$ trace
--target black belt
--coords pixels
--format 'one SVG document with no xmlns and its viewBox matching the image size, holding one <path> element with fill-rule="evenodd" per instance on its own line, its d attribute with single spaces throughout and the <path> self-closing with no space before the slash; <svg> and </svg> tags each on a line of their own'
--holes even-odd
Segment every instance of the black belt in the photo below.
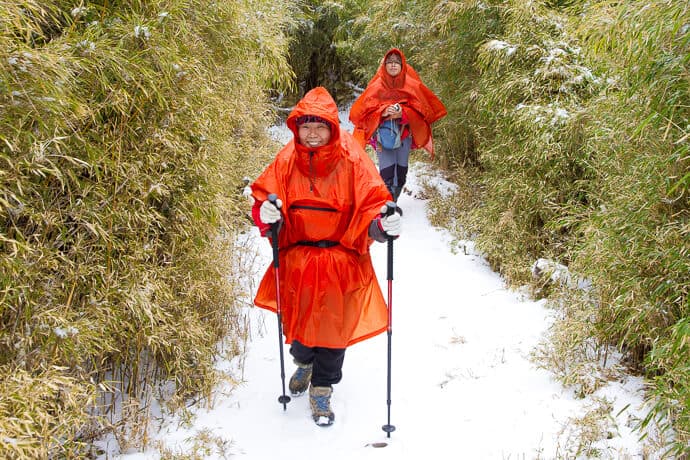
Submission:
<svg viewBox="0 0 690 460">
<path fill-rule="evenodd" d="M 329 248 L 335 246 L 339 244 L 340 243 L 336 241 L 324 240 L 321 240 L 317 241 L 299 241 L 296 243 L 297 245 L 317 247 L 320 248 Z"/>
</svg>

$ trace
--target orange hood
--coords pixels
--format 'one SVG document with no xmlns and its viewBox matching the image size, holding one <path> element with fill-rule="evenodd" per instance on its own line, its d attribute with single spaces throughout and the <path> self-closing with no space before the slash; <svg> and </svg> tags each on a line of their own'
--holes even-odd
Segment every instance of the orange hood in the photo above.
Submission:
<svg viewBox="0 0 690 460">
<path fill-rule="evenodd" d="M 376 73 L 367 86 L 365 90 L 352 105 L 350 112 L 350 119 L 355 126 L 354 136 L 363 147 L 367 140 L 373 136 L 381 120 L 381 115 L 387 106 L 396 102 L 402 105 L 409 120 L 410 130 L 415 144 L 425 149 L 433 156 L 433 146 L 431 128 L 431 124 L 443 117 L 447 114 L 446 108 L 437 96 L 427 87 L 423 84 L 419 76 L 412 66 L 408 64 L 404 55 L 399 49 L 393 48 L 386 53 Z M 402 63 L 400 74 L 395 77 L 390 76 L 385 69 L 385 60 L 391 54 L 397 54 L 401 57 Z"/>
</svg>

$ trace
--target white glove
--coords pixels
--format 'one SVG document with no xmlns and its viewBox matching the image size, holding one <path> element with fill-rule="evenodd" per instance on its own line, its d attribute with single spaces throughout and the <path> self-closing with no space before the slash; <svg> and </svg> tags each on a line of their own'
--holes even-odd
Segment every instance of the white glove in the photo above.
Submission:
<svg viewBox="0 0 690 460">
<path fill-rule="evenodd" d="M 401 227 L 402 227 L 400 214 L 396 212 L 391 215 L 381 217 L 381 227 L 385 233 L 391 236 L 399 236 L 401 232 Z M 381 209 L 382 214 L 387 212 L 388 208 L 385 204 Z"/>
<path fill-rule="evenodd" d="M 279 209 L 282 207 L 282 202 L 280 199 L 276 199 L 275 205 L 268 200 L 264 201 L 260 207 L 260 219 L 262 223 L 267 224 L 273 224 L 281 219 L 281 214 Z"/>
</svg>

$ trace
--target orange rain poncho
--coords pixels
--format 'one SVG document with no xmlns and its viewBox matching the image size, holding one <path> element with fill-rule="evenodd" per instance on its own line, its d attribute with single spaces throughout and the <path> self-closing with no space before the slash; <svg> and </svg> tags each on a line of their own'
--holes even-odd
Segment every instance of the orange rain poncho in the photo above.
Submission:
<svg viewBox="0 0 690 460">
<path fill-rule="evenodd" d="M 376 73 L 369 83 L 364 91 L 352 105 L 349 117 L 355 126 L 354 137 L 362 146 L 373 136 L 381 121 L 382 112 L 391 104 L 398 103 L 402 106 L 409 121 L 410 131 L 415 145 L 428 151 L 433 158 L 433 144 L 431 128 L 431 124 L 443 117 L 447 114 L 445 106 L 431 90 L 423 84 L 417 73 L 406 61 L 404 54 L 398 49 L 394 48 L 386 53 Z M 401 72 L 396 77 L 392 77 L 386 72 L 385 61 L 390 54 L 398 54 L 402 59 Z"/>
<path fill-rule="evenodd" d="M 337 106 L 327 90 L 320 87 L 309 91 L 288 116 L 287 125 L 295 137 L 281 149 L 274 160 L 252 185 L 252 194 L 258 203 L 266 200 L 268 194 L 275 193 L 282 201 L 283 224 L 279 234 L 279 269 L 282 318 L 286 344 L 296 340 L 309 347 L 343 348 L 383 332 L 387 327 L 387 308 L 371 262 L 369 248 L 373 241 L 368 235 L 368 227 L 390 196 L 373 163 L 348 132 L 340 129 Z M 315 115 L 328 121 L 332 126 L 330 143 L 322 147 L 309 148 L 298 143 L 296 119 L 304 115 Z M 257 306 L 273 311 L 277 311 L 274 267 L 271 263 L 261 282 L 254 302 Z M 306 241 L 331 241 L 339 244 L 325 248 L 297 244 Z"/>
</svg>

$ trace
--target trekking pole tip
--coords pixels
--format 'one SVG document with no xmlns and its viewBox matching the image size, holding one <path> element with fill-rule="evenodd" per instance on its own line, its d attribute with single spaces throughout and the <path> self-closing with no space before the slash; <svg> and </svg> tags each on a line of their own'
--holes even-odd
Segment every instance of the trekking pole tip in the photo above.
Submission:
<svg viewBox="0 0 690 460">
<path fill-rule="evenodd" d="M 287 402 L 288 404 L 291 400 L 290 396 L 285 395 L 281 395 L 278 399 L 278 402 L 282 404 L 285 411 L 287 408 Z"/>
<path fill-rule="evenodd" d="M 382 426 L 382 430 L 387 433 L 387 437 L 390 438 L 390 433 L 394 431 L 395 431 L 396 427 L 395 426 L 390 424 L 387 424 Z"/>
</svg>

